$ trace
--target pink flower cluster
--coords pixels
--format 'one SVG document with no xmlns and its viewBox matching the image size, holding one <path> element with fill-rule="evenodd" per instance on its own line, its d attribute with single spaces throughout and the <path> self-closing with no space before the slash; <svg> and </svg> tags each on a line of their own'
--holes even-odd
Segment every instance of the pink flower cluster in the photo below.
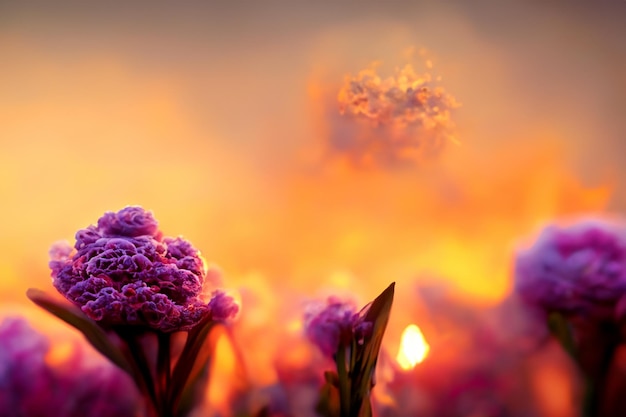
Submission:
<svg viewBox="0 0 626 417">
<path fill-rule="evenodd" d="M 57 245 L 52 248 L 50 265 L 55 288 L 71 301 L 78 305 L 90 318 L 108 325 L 140 325 L 166 332 L 188 329 L 208 315 L 212 315 L 216 319 L 226 319 L 236 314 L 238 307 L 231 298 L 218 291 L 214 292 L 208 304 L 201 296 L 206 275 L 205 265 L 197 250 L 184 239 L 163 237 L 152 214 L 139 207 L 127 207 L 116 213 L 108 212 L 98 220 L 97 226 L 90 226 L 77 232 L 73 250 L 69 245 Z"/>
<path fill-rule="evenodd" d="M 515 277 L 517 290 L 523 299 L 549 312 L 558 312 L 566 314 L 581 314 L 597 317 L 612 318 L 615 313 L 616 304 L 622 304 L 625 308 L 618 308 L 618 315 L 626 313 L 626 235 L 623 230 L 612 224 L 596 221 L 587 221 L 568 228 L 550 227 L 545 229 L 533 247 L 518 254 L 515 267 Z"/>
<path fill-rule="evenodd" d="M 330 297 L 325 304 L 315 304 L 310 306 L 304 317 L 306 335 L 321 351 L 325 355 L 329 357 L 333 357 L 341 346 L 346 347 L 355 339 L 362 342 L 372 331 L 373 323 L 363 320 L 362 314 L 358 312 L 353 304 L 347 302 L 343 302 L 334 297 Z"/>
<path fill-rule="evenodd" d="M 0 416 L 74 417 L 82 417 L 88 415 L 94 417 L 116 416 L 129 417 L 140 415 L 142 402 L 130 379 L 121 371 L 104 361 L 95 365 L 87 365 L 82 359 L 79 350 L 75 351 L 66 364 L 69 369 L 48 364 L 47 356 L 50 350 L 50 342 L 47 337 L 37 332 L 23 318 L 11 317 L 0 322 Z"/>
</svg>

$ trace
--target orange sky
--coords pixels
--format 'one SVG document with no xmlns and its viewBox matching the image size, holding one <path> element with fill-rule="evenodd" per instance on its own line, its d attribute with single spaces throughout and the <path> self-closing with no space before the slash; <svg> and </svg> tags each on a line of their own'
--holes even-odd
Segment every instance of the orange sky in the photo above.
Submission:
<svg viewBox="0 0 626 417">
<path fill-rule="evenodd" d="M 391 280 L 399 283 L 398 309 L 410 304 L 415 280 L 444 280 L 479 302 L 497 302 L 510 290 L 510 266 L 515 247 L 548 220 L 590 213 L 620 213 L 626 206 L 625 190 L 618 179 L 623 175 L 623 146 L 626 123 L 618 110 L 624 104 L 626 51 L 616 35 L 621 29 L 608 9 L 591 10 L 520 7 L 513 17 L 505 8 L 489 7 L 483 15 L 460 4 L 443 7 L 381 6 L 365 3 L 356 11 L 347 6 L 279 5 L 238 9 L 197 5 L 179 9 L 155 5 L 152 9 L 72 6 L 5 9 L 0 20 L 0 149 L 0 274 L 0 301 L 25 304 L 24 289 L 33 286 L 51 289 L 46 254 L 53 241 L 73 238 L 74 231 L 96 221 L 103 212 L 138 203 L 154 211 L 166 234 L 183 234 L 224 271 L 226 286 L 281 289 L 281 298 L 291 290 L 312 297 L 333 288 L 349 289 L 363 301 L 379 293 Z M 359 170 L 343 163 L 341 157 L 317 158 L 331 131 L 335 96 L 345 77 L 380 59 L 387 70 L 404 63 L 407 46 L 426 47 L 447 90 L 464 104 L 455 115 L 461 146 L 449 145 L 441 157 L 416 168 Z M 413 318 L 398 316 L 391 323 L 391 334 L 397 336 Z"/>
</svg>

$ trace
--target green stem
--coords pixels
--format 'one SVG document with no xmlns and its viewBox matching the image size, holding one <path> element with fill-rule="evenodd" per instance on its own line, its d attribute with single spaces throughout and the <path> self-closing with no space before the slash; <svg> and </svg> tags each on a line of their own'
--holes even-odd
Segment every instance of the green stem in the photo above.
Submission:
<svg viewBox="0 0 626 417">
<path fill-rule="evenodd" d="M 341 344 L 336 356 L 336 360 L 339 382 L 340 406 L 341 417 L 351 417 L 350 410 L 351 412 L 351 387 L 350 380 L 346 366 L 346 347 Z"/>
</svg>

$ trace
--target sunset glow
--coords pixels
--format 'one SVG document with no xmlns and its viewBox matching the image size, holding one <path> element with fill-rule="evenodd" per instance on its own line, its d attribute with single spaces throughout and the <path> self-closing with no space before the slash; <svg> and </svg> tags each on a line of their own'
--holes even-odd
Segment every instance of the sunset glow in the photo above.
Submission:
<svg viewBox="0 0 626 417">
<path fill-rule="evenodd" d="M 211 371 L 219 379 L 236 378 L 238 383 L 212 386 L 208 398 L 227 417 L 231 402 L 250 387 L 278 387 L 285 381 L 317 383 L 314 370 L 327 366 L 304 336 L 303 306 L 333 294 L 363 307 L 393 281 L 397 289 L 376 366 L 411 378 L 386 378 L 398 384 L 417 383 L 417 374 L 440 389 L 448 382 L 427 377 L 428 370 L 458 362 L 464 371 L 484 359 L 464 352 L 484 346 L 522 349 L 513 340 L 531 320 L 506 309 L 513 293 L 516 255 L 547 225 L 585 217 L 619 219 L 626 211 L 625 123 L 623 118 L 626 59 L 622 15 L 593 3 L 576 5 L 510 4 L 470 5 L 464 1 L 394 4 L 280 1 L 272 4 L 211 2 L 185 7 L 170 5 L 33 6 L 16 4 L 0 8 L 0 197 L 0 317 L 17 313 L 33 319 L 33 327 L 59 342 L 45 360 L 62 365 L 84 339 L 61 323 L 52 328 L 25 294 L 33 286 L 60 297 L 52 285 L 49 250 L 58 241 L 76 242 L 75 231 L 87 228 L 104 213 L 136 205 L 154 213 L 164 236 L 182 237 L 200 251 L 210 270 L 220 272 L 207 278 L 202 297 L 223 286 L 242 308 L 215 349 L 221 357 Z M 548 392 L 551 382 L 570 377 L 561 365 L 536 377 L 537 392 Z M 569 386 L 546 409 L 560 409 L 577 387 Z M 501 329 L 500 310 L 512 328 Z M 546 417 L 572 417 L 555 411 Z M 317 387 L 302 398 L 313 399 Z"/>
<path fill-rule="evenodd" d="M 403 331 L 400 348 L 396 360 L 402 369 L 407 370 L 414 368 L 418 364 L 424 361 L 430 349 L 430 347 L 419 327 L 415 324 L 411 324 Z"/>
</svg>

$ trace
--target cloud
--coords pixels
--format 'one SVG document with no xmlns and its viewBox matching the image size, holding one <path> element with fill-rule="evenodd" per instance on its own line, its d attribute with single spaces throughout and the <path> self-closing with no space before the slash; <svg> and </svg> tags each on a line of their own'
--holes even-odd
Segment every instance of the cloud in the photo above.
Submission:
<svg viewBox="0 0 626 417">
<path fill-rule="evenodd" d="M 381 166 L 413 164 L 440 153 L 448 143 L 456 141 L 454 133 L 455 125 L 452 119 L 453 111 L 461 104 L 440 85 L 440 78 L 431 75 L 432 63 L 426 60 L 426 71 L 418 73 L 410 63 L 395 69 L 393 75 L 383 78 L 378 72 L 379 64 L 375 63 L 353 75 L 348 76 L 339 91 L 337 98 L 338 110 L 332 117 L 330 145 L 333 150 L 348 157 L 357 166 Z"/>
</svg>

